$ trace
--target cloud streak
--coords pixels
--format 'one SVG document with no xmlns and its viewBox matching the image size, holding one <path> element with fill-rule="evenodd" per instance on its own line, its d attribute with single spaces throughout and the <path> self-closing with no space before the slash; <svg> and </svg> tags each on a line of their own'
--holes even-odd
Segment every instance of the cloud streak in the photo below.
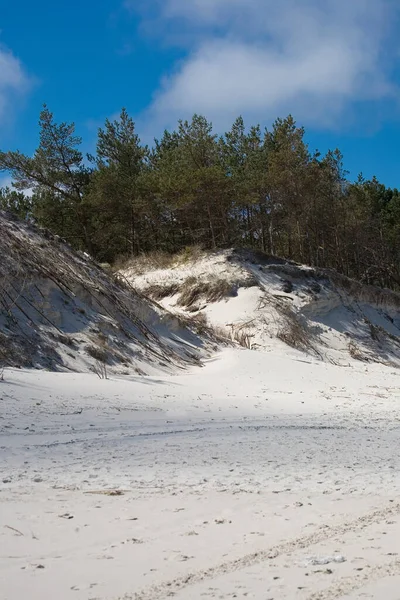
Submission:
<svg viewBox="0 0 400 600">
<path fill-rule="evenodd" d="M 400 10 L 389 0 L 280 0 L 149 0 L 158 35 L 169 42 L 183 45 L 187 56 L 161 82 L 146 117 L 169 127 L 178 117 L 189 116 L 194 112 L 204 113 L 219 125 L 224 126 L 240 113 L 264 122 L 291 111 L 299 118 L 324 127 L 332 125 L 354 102 L 375 101 L 390 97 L 395 93 L 388 74 L 388 65 L 382 51 L 390 46 L 390 26 Z M 149 10 L 142 17 L 149 24 L 150 15 Z"/>
<path fill-rule="evenodd" d="M 21 63 L 9 50 L 0 45 L 0 123 L 7 120 L 7 112 L 12 108 L 14 100 L 29 89 L 29 79 L 25 72 Z"/>
</svg>

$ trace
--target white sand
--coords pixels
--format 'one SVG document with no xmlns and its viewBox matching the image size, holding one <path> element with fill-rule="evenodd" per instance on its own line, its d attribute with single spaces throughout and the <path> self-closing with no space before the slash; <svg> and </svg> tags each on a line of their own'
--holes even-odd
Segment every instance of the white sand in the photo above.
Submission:
<svg viewBox="0 0 400 600">
<path fill-rule="evenodd" d="M 0 386 L 0 490 L 0 597 L 4 600 L 128 600 L 236 598 L 316 600 L 372 598 L 398 600 L 400 585 L 400 504 L 399 449 L 400 392 L 399 373 L 393 368 L 350 361 L 351 367 L 337 367 L 292 351 L 280 352 L 278 345 L 273 354 L 229 349 L 206 364 L 183 375 L 100 380 L 93 375 L 7 370 Z M 109 496 L 100 492 L 119 489 L 123 495 Z"/>
</svg>

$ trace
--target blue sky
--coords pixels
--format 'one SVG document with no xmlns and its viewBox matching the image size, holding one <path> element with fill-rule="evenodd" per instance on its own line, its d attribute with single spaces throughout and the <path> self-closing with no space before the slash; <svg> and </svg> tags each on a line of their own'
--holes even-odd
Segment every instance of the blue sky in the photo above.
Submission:
<svg viewBox="0 0 400 600">
<path fill-rule="evenodd" d="M 217 132 L 223 132 L 240 113 L 248 124 L 270 125 L 275 118 L 290 113 L 307 129 L 307 139 L 312 149 L 341 148 L 345 165 L 354 179 L 361 170 L 367 178 L 375 174 L 387 185 L 400 187 L 398 141 L 400 137 L 399 86 L 400 82 L 399 1 L 389 0 L 101 0 L 18 1 L 0 0 L 0 148 L 32 152 L 38 143 L 37 119 L 44 101 L 54 113 L 57 120 L 74 121 L 87 149 L 93 150 L 97 127 L 125 106 L 137 122 L 138 131 L 148 144 L 166 127 L 172 128 L 178 119 L 199 112 L 212 119 Z"/>
</svg>

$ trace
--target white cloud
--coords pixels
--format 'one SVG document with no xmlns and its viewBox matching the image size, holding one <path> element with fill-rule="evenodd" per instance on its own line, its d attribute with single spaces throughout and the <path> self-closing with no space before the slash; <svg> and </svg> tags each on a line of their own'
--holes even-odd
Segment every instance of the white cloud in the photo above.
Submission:
<svg viewBox="0 0 400 600">
<path fill-rule="evenodd" d="M 8 50 L 1 46 L 0 47 L 0 122 L 4 120 L 8 109 L 13 106 L 14 99 L 29 88 L 29 80 L 20 61 Z"/>
<path fill-rule="evenodd" d="M 161 83 L 145 118 L 170 127 L 178 117 L 185 117 L 195 112 L 203 113 L 219 126 L 225 126 L 239 113 L 264 122 L 291 111 L 297 118 L 325 126 L 332 123 L 354 102 L 387 98 L 394 93 L 387 73 L 387 58 L 382 56 L 383 42 L 386 53 L 390 45 L 390 25 L 400 10 L 390 0 L 243 0 L 150 0 L 150 5 L 156 8 L 158 36 L 163 25 L 165 38 L 185 45 L 187 56 Z"/>
</svg>

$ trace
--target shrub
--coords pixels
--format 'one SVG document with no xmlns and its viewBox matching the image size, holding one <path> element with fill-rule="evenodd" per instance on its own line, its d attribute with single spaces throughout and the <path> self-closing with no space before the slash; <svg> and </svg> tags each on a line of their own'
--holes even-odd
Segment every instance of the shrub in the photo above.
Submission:
<svg viewBox="0 0 400 600">
<path fill-rule="evenodd" d="M 106 350 L 97 346 L 91 345 L 89 345 L 85 347 L 85 351 L 93 358 L 98 361 L 99 361 L 106 364 L 108 356 Z"/>
<path fill-rule="evenodd" d="M 106 363 L 101 361 L 97 360 L 95 364 L 93 365 L 92 369 L 95 374 L 101 379 L 108 379 L 107 368 Z"/>
<path fill-rule="evenodd" d="M 363 361 L 368 361 L 367 355 L 363 354 L 363 353 L 358 345 L 352 340 L 351 340 L 348 345 L 348 350 L 351 357 L 356 360 Z"/>
<path fill-rule="evenodd" d="M 313 334 L 305 323 L 301 322 L 299 318 L 290 308 L 281 306 L 277 308 L 283 318 L 283 324 L 276 334 L 278 338 L 289 346 L 302 351 L 310 351 L 318 355 L 320 354 L 313 343 Z"/>
<path fill-rule="evenodd" d="M 233 284 L 224 279 L 218 279 L 214 281 L 206 281 L 200 282 L 194 277 L 189 277 L 182 285 L 180 289 L 180 295 L 178 301 L 178 305 L 187 308 L 193 306 L 195 302 L 203 298 L 207 302 L 216 302 L 233 294 L 234 288 Z"/>
</svg>

